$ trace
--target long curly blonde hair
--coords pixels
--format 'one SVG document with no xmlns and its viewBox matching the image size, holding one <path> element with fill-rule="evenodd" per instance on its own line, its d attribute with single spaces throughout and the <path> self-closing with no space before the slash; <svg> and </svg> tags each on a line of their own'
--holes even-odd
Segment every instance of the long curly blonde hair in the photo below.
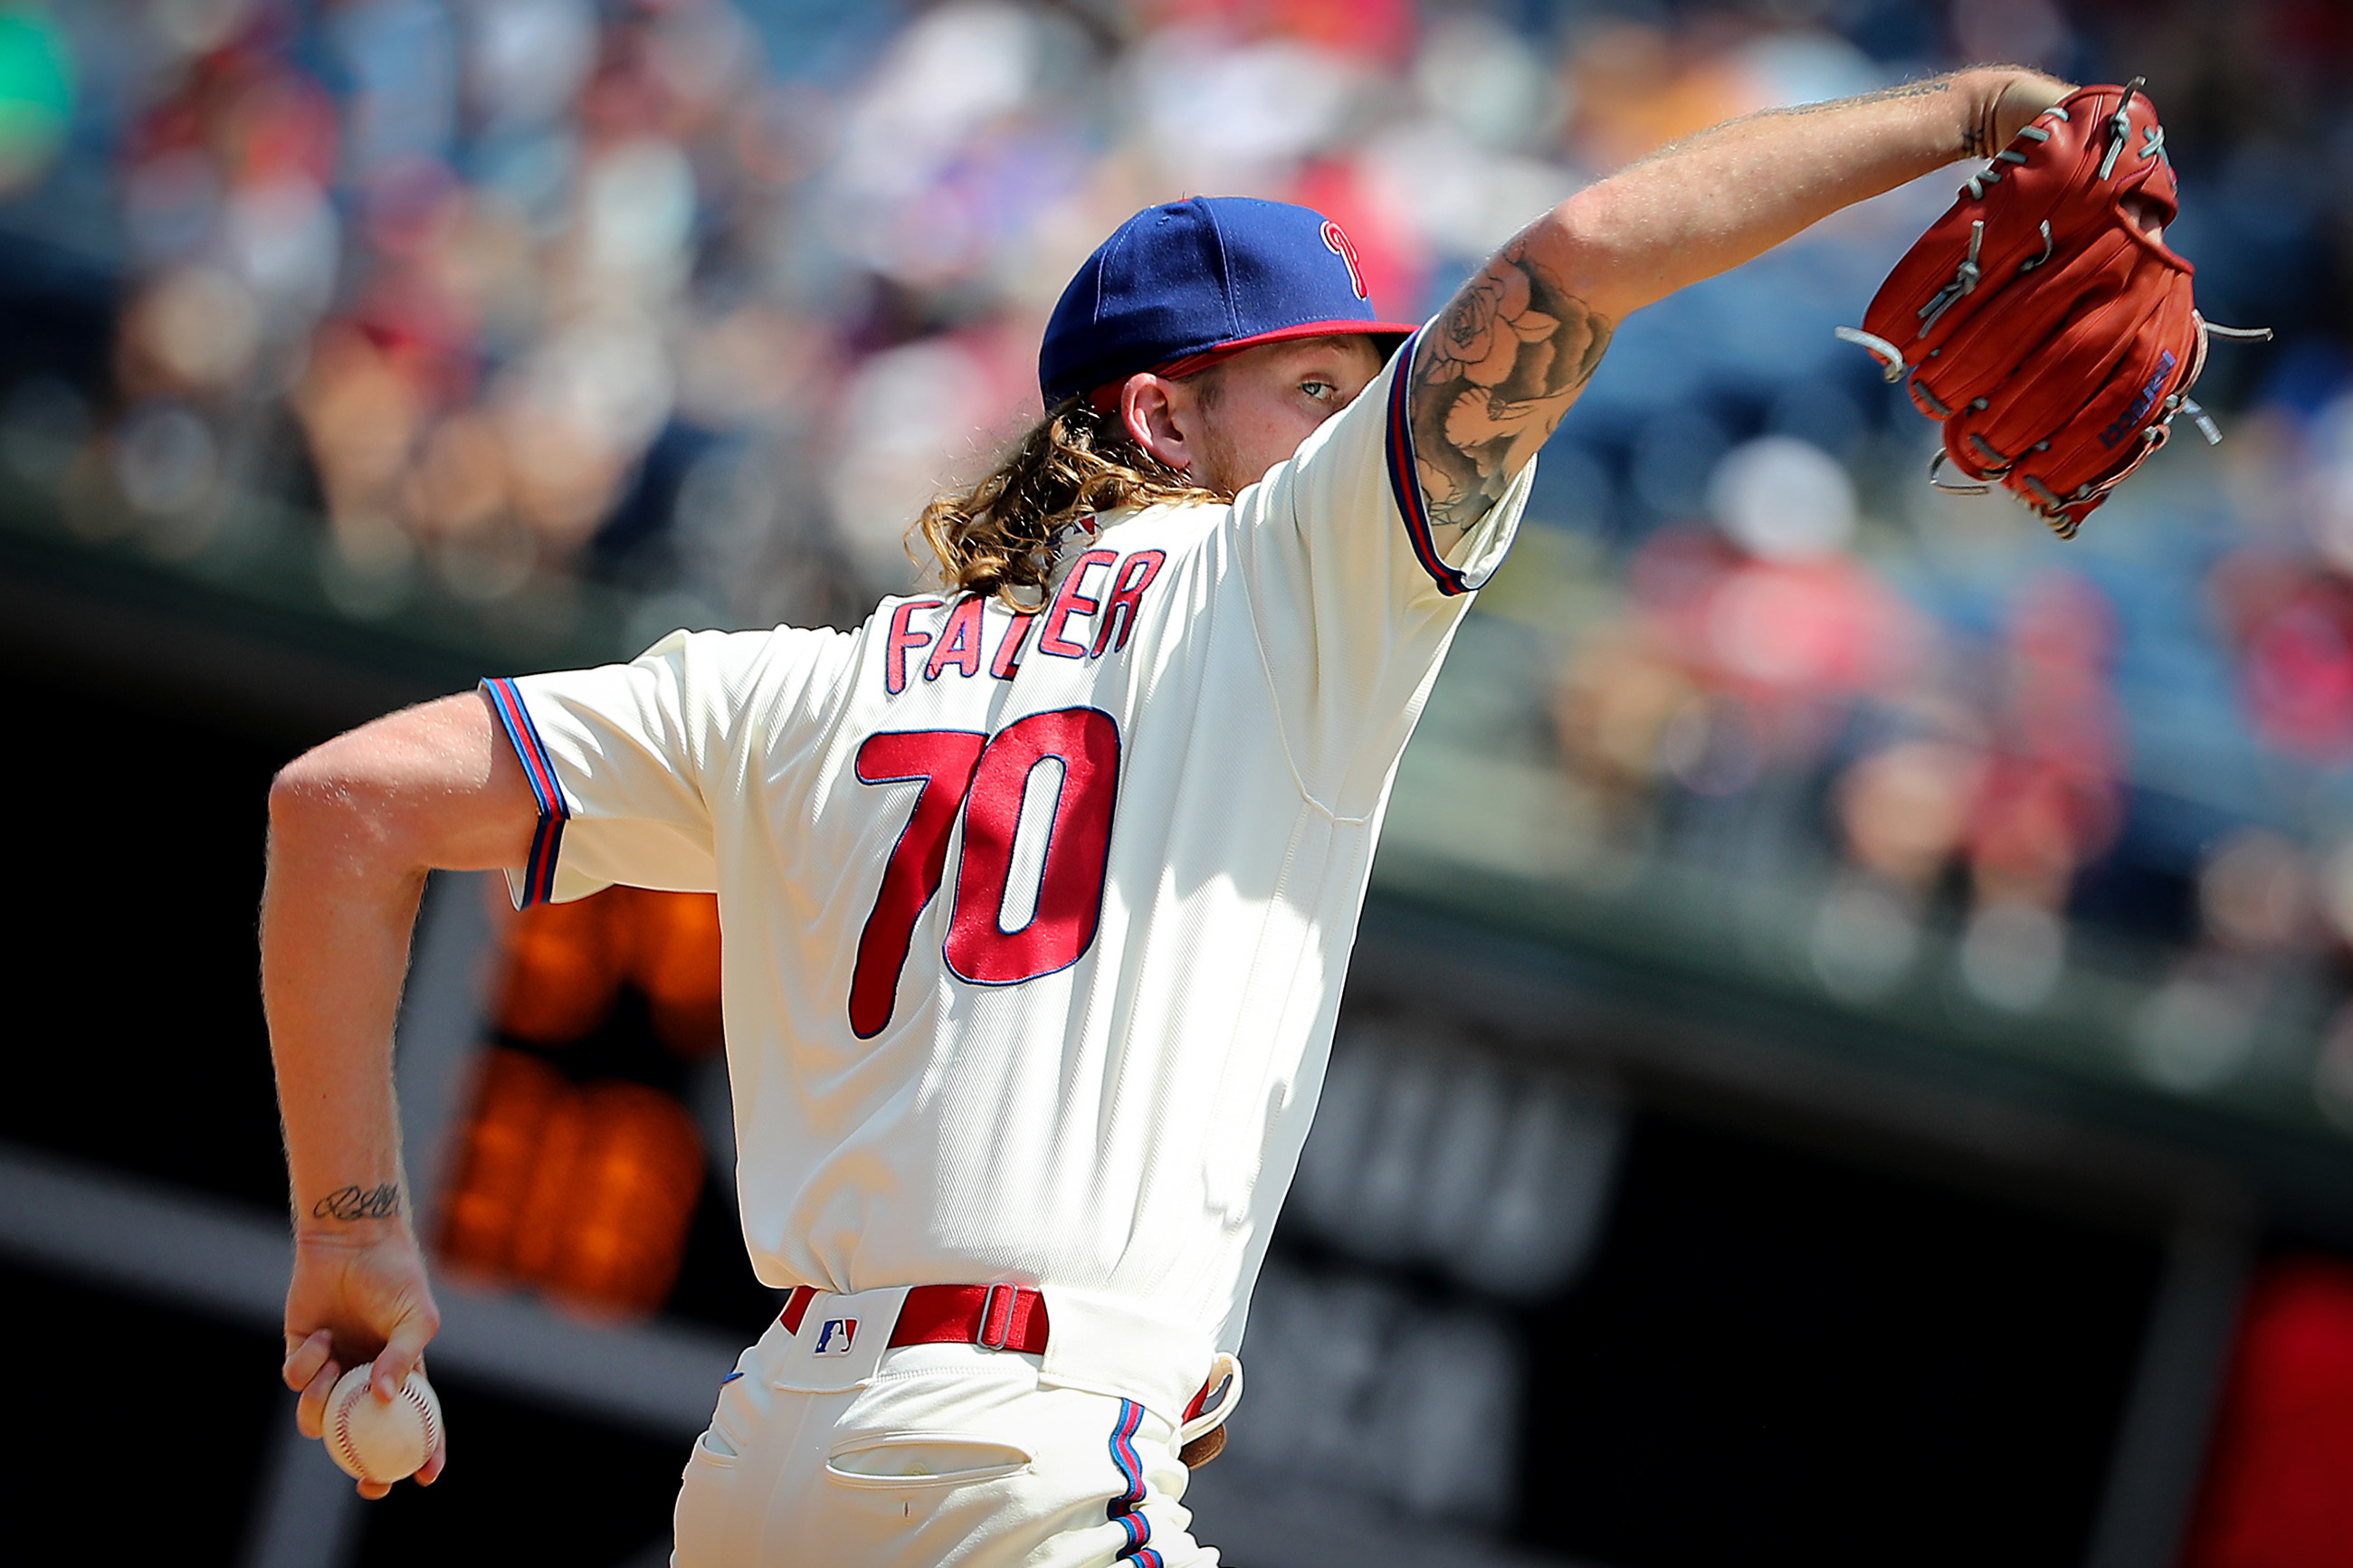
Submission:
<svg viewBox="0 0 2353 1568">
<path fill-rule="evenodd" d="M 1100 413 L 1082 396 L 1060 402 L 1006 451 L 992 472 L 968 486 L 945 491 L 928 504 L 910 531 L 910 554 L 918 537 L 936 559 L 947 589 L 997 597 L 1018 611 L 1035 610 L 1044 599 L 1055 565 L 1055 540 L 1070 524 L 1095 513 L 1173 501 L 1219 501 L 1231 499 L 1198 486 L 1141 449 L 1113 414 Z"/>
</svg>

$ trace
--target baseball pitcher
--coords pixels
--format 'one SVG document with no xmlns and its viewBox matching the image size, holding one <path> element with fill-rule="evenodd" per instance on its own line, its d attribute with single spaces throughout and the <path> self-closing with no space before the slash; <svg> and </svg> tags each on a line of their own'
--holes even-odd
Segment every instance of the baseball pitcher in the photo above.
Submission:
<svg viewBox="0 0 2353 1568">
<path fill-rule="evenodd" d="M 744 1355 L 687 1461 L 675 1523 L 680 1568 L 1215 1563 L 1188 1533 L 1186 1479 L 1236 1401 L 1248 1300 L 1311 1120 L 1392 774 L 1467 604 L 1509 548 L 1537 450 L 1587 383 L 1625 313 L 1748 258 L 1834 211 L 1968 155 L 1989 156 L 2070 89 L 2029 71 L 1988 68 L 1716 127 L 1587 189 L 1515 237 L 1420 331 L 1376 319 L 1345 235 L 1309 210 L 1251 199 L 1189 199 L 1138 213 L 1089 258 L 1053 312 L 1039 361 L 1046 417 L 980 482 L 933 502 L 917 524 L 940 586 L 882 603 L 860 628 L 671 635 L 628 665 L 500 680 L 374 721 L 298 759 L 277 780 L 261 947 L 298 1231 L 283 1371 L 308 1433 L 340 1372 L 372 1356 L 386 1400 L 433 1338 L 438 1317 L 404 1192 L 388 1054 L 419 889 L 430 868 L 504 868 L 521 905 L 620 884 L 717 892 L 743 1233 L 759 1278 L 790 1292 L 781 1316 Z"/>
</svg>

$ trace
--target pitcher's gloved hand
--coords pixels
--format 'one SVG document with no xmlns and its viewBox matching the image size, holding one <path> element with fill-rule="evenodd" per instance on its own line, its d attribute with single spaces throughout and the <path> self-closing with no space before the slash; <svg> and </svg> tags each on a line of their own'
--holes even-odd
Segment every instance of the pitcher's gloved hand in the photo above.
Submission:
<svg viewBox="0 0 2353 1568">
<path fill-rule="evenodd" d="M 2220 434 L 2188 393 L 2203 369 L 2210 334 L 2264 339 L 2269 331 L 2211 327 L 2192 306 L 2192 265 L 2164 244 L 2163 229 L 2178 214 L 2178 190 L 2154 108 L 2137 78 L 2128 86 L 2085 86 L 2032 118 L 1899 262 L 1873 300 L 1862 331 L 1839 329 L 1883 360 L 1890 380 L 1904 378 L 1915 406 L 1944 424 L 1944 450 L 1931 467 L 1931 481 L 1978 493 L 1999 483 L 2068 539 L 2116 486 L 2167 439 L 2175 415 L 2188 413 L 2212 441 Z M 1946 462 L 1979 483 L 1955 487 L 1936 479 Z"/>
</svg>

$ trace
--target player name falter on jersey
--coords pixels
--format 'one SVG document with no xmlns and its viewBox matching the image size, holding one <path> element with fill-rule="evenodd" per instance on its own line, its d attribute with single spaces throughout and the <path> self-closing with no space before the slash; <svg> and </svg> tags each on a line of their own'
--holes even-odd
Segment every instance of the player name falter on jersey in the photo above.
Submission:
<svg viewBox="0 0 2353 1568">
<path fill-rule="evenodd" d="M 1145 594 L 1166 561 L 1166 552 L 1153 548 L 1127 553 L 1096 547 L 1075 558 L 1054 598 L 1039 611 L 1006 616 L 993 648 L 985 647 L 992 634 L 984 596 L 967 594 L 951 603 L 938 598 L 909 598 L 892 609 L 884 648 L 884 685 L 889 695 L 899 695 L 910 685 L 913 656 L 930 648 L 920 668 L 922 680 L 934 682 L 951 670 L 967 679 L 978 679 L 985 666 L 994 679 L 1009 680 L 1018 673 L 1033 625 L 1038 632 L 1034 646 L 1039 655 L 1086 660 L 1126 648 Z"/>
</svg>

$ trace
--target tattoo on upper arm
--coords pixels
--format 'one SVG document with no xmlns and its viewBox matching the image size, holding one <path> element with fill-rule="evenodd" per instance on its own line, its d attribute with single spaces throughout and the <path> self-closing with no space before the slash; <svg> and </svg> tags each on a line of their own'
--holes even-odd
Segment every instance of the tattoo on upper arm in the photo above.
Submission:
<svg viewBox="0 0 2353 1568">
<path fill-rule="evenodd" d="M 330 1193 L 319 1200 L 311 1211 L 313 1217 L 350 1221 L 388 1218 L 396 1215 L 401 1211 L 401 1194 L 397 1184 L 385 1183 L 370 1189 L 355 1185 L 345 1186 Z"/>
<path fill-rule="evenodd" d="M 1483 517 L 1553 430 L 1596 370 L 1614 327 L 1528 255 L 1525 240 L 1513 243 L 1464 287 L 1417 345 L 1409 409 L 1419 479 L 1435 525 L 1468 530 Z"/>
</svg>

